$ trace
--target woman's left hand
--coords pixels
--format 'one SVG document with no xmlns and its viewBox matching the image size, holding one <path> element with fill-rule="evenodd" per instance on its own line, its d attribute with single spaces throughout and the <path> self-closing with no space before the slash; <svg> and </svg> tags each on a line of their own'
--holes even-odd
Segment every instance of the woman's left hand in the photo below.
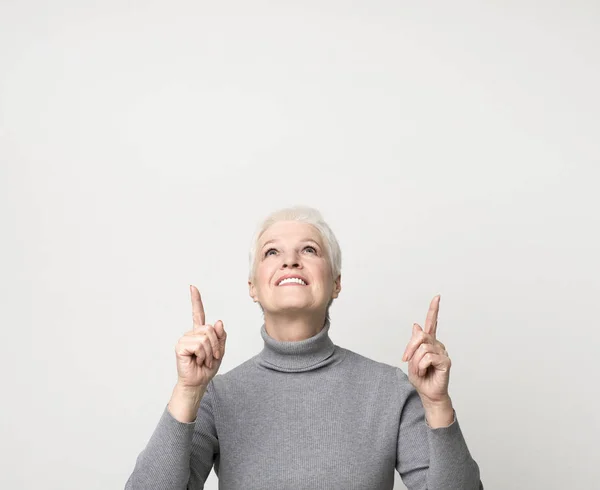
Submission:
<svg viewBox="0 0 600 490">
<path fill-rule="evenodd" d="M 405 350 L 402 360 L 409 362 L 408 370 L 409 380 L 417 390 L 425 407 L 433 407 L 448 403 L 450 399 L 448 392 L 449 377 L 451 362 L 444 345 L 436 337 L 438 312 L 439 312 L 440 295 L 436 295 L 431 302 L 423 330 L 416 322 L 413 326 L 412 336 Z"/>
</svg>

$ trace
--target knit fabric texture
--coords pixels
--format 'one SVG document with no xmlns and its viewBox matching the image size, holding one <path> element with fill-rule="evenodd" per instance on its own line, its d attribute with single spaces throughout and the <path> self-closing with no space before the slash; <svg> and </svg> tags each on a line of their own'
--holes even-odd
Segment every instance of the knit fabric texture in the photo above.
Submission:
<svg viewBox="0 0 600 490">
<path fill-rule="evenodd" d="M 467 447 L 455 413 L 451 426 L 433 429 L 427 424 L 421 399 L 401 368 L 376 361 L 334 344 L 329 335 L 329 322 L 312 338 L 299 341 L 278 341 L 271 337 L 263 324 L 260 331 L 265 345 L 260 353 L 226 373 L 216 375 L 207 387 L 195 421 L 187 424 L 177 421 L 166 407 L 147 445 L 137 458 L 134 469 L 125 486 L 125 490 L 201 490 L 213 466 L 221 490 L 333 490 L 388 490 L 393 488 L 395 470 L 409 490 L 481 490 L 480 472 Z"/>
</svg>

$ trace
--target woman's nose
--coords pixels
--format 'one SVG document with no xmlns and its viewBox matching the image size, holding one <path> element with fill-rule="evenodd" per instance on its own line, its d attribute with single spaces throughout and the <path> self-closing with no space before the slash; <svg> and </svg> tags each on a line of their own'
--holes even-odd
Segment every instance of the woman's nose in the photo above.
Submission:
<svg viewBox="0 0 600 490">
<path fill-rule="evenodd" d="M 282 266 L 284 268 L 299 268 L 300 266 L 300 261 L 298 257 L 295 252 L 290 252 L 284 256 L 284 258 Z"/>
</svg>

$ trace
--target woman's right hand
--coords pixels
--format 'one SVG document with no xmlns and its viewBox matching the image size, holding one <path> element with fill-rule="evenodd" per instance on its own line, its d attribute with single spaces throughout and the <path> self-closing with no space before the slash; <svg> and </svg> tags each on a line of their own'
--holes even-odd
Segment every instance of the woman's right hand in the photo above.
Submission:
<svg viewBox="0 0 600 490">
<path fill-rule="evenodd" d="M 193 322 L 193 329 L 182 336 L 175 347 L 178 376 L 178 386 L 187 389 L 206 388 L 219 369 L 224 354 L 227 334 L 224 329 L 223 323 L 220 319 L 213 325 L 205 324 L 205 314 L 200 294 L 196 286 L 190 286 Z"/>
</svg>

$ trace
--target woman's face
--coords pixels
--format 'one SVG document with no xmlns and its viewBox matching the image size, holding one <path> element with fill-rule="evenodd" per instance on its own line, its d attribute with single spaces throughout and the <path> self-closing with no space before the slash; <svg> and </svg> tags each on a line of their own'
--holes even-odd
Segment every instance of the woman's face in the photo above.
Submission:
<svg viewBox="0 0 600 490">
<path fill-rule="evenodd" d="M 310 224 L 294 221 L 281 221 L 272 225 L 262 234 L 257 245 L 254 280 L 249 282 L 250 296 L 261 305 L 265 312 L 274 313 L 295 310 L 307 310 L 324 313 L 330 300 L 337 297 L 341 289 L 341 277 L 334 281 L 322 239 L 317 229 Z M 289 275 L 299 277 L 306 283 L 298 285 L 298 281 L 285 282 L 280 285 L 281 279 Z"/>
</svg>

